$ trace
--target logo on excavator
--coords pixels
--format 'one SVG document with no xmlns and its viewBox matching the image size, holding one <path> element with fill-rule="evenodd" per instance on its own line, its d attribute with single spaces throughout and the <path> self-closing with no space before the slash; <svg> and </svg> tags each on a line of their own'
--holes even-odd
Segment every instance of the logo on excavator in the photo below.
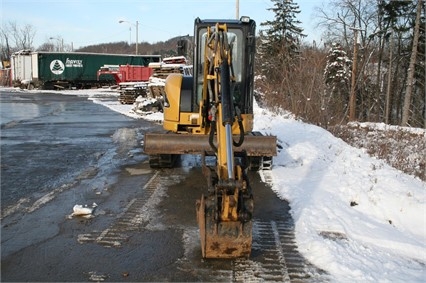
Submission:
<svg viewBox="0 0 426 283">
<path fill-rule="evenodd" d="M 64 63 L 60 60 L 56 59 L 57 60 L 53 60 L 50 64 L 50 69 L 53 74 L 59 75 L 63 73 L 65 69 L 65 67 Z"/>
</svg>

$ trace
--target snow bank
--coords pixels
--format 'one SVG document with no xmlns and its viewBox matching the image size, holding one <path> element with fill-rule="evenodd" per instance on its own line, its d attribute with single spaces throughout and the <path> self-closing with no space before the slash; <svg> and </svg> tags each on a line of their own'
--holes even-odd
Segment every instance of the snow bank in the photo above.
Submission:
<svg viewBox="0 0 426 283">
<path fill-rule="evenodd" d="M 330 273 L 337 282 L 347 282 L 386 281 L 423 282 L 426 277 L 425 261 L 426 257 L 426 207 L 425 203 L 426 197 L 425 183 L 418 179 L 405 174 L 389 166 L 384 162 L 370 157 L 361 150 L 351 147 L 322 128 L 272 114 L 256 107 L 255 120 L 255 129 L 269 134 L 276 135 L 282 148 L 274 160 L 272 188 L 280 198 L 287 199 L 290 203 L 292 215 L 295 221 L 296 237 L 300 252 L 312 263 Z"/>
</svg>

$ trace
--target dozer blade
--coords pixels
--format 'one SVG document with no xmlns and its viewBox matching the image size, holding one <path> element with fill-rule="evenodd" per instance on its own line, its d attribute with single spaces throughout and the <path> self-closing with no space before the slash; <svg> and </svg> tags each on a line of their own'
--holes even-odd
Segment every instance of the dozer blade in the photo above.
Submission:
<svg viewBox="0 0 426 283">
<path fill-rule="evenodd" d="M 230 258 L 249 257 L 251 252 L 252 236 L 252 220 L 244 222 L 236 221 L 216 221 L 214 214 L 214 200 L 207 197 L 202 196 L 201 200 L 197 202 L 197 218 L 200 230 L 201 246 L 203 258 Z M 252 207 L 252 199 L 250 201 Z"/>
<path fill-rule="evenodd" d="M 212 150 L 209 144 L 209 139 L 208 135 L 185 134 L 167 133 L 146 133 L 144 139 L 144 152 L 151 155 L 156 154 L 203 154 L 204 152 L 208 152 Z M 276 156 L 277 152 L 276 146 L 277 142 L 275 136 L 264 136 L 257 132 L 254 132 L 244 137 L 244 142 L 241 147 L 234 147 L 234 152 L 246 152 L 247 156 Z M 234 136 L 234 140 L 238 140 L 238 136 Z"/>
</svg>

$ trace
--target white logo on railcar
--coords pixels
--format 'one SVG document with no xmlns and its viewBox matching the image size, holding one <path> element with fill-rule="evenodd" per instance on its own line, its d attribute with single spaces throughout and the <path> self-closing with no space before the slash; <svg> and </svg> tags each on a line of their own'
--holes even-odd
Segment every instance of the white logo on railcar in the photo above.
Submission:
<svg viewBox="0 0 426 283">
<path fill-rule="evenodd" d="M 83 65 L 83 60 L 73 59 L 71 59 L 67 58 L 65 63 L 66 67 L 81 67 L 82 69 Z"/>
<path fill-rule="evenodd" d="M 53 74 L 59 75 L 63 73 L 65 69 L 65 67 L 64 63 L 60 60 L 56 59 L 57 60 L 53 60 L 50 64 L 50 69 Z"/>
</svg>

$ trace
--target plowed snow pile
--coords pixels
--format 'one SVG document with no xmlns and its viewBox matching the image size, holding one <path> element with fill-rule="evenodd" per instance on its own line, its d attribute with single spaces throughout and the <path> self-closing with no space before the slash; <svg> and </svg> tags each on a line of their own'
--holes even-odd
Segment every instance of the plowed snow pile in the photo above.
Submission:
<svg viewBox="0 0 426 283">
<path fill-rule="evenodd" d="M 424 282 L 426 275 L 426 185 L 421 180 L 397 170 L 380 160 L 371 157 L 362 150 L 351 147 L 322 128 L 307 124 L 257 108 L 255 115 L 255 129 L 277 136 L 282 149 L 274 160 L 272 189 L 282 198 L 289 200 L 296 225 L 296 237 L 300 252 L 312 263 L 330 273 L 336 282 L 373 282 L 377 281 L 408 282 Z"/>
</svg>

